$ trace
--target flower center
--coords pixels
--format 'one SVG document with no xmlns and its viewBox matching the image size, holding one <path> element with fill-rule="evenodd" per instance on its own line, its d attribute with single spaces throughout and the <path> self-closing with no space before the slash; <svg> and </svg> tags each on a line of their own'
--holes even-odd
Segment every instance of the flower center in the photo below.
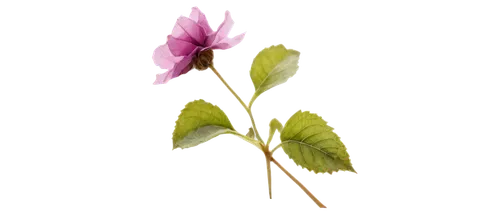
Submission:
<svg viewBox="0 0 500 214">
<path fill-rule="evenodd" d="M 207 49 L 202 51 L 201 51 L 196 55 L 193 57 L 192 61 L 193 67 L 197 69 L 198 70 L 206 70 L 212 63 L 214 57 L 213 50 L 211 49 Z"/>
</svg>

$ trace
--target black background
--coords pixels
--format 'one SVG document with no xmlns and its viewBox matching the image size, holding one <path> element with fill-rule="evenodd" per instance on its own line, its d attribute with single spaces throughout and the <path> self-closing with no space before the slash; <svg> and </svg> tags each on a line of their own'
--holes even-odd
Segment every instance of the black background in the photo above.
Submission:
<svg viewBox="0 0 500 214">
<path fill-rule="evenodd" d="M 127 64 L 118 63 L 116 68 L 128 77 L 125 88 L 116 88 L 115 97 L 126 97 L 127 101 L 121 104 L 126 109 L 117 120 L 129 124 L 117 131 L 127 139 L 117 143 L 113 150 L 114 158 L 107 172 L 116 175 L 109 182 L 114 194 L 120 195 L 120 204 L 134 210 L 142 211 L 151 210 L 171 213 L 184 212 L 251 212 L 255 211 L 309 213 L 311 209 L 305 209 L 303 202 L 295 200 L 295 192 L 289 193 L 282 187 L 280 201 L 263 201 L 263 169 L 255 168 L 255 153 L 239 153 L 239 145 L 210 145 L 208 153 L 178 153 L 175 161 L 167 161 L 167 128 L 167 113 L 177 110 L 175 105 L 184 102 L 184 96 L 222 96 L 224 88 L 215 88 L 213 81 L 178 81 L 176 89 L 144 89 L 144 81 L 151 72 L 151 66 L 143 63 L 143 49 L 151 46 L 151 41 L 160 39 L 159 32 L 165 32 L 171 27 L 167 17 L 175 15 L 176 9 L 184 7 L 184 1 L 165 1 L 166 3 L 150 3 L 135 10 L 130 9 L 130 15 L 119 20 L 121 29 L 126 30 L 120 40 L 126 48 L 123 59 Z M 266 98 L 265 104 L 257 105 L 257 119 L 263 119 L 263 112 L 288 112 L 288 104 L 320 104 L 321 112 L 328 112 L 328 119 L 336 121 L 338 127 L 345 128 L 345 136 L 353 136 L 354 152 L 363 152 L 363 173 L 359 176 L 338 176 L 336 185 L 321 185 L 322 191 L 328 190 L 330 200 L 337 200 L 337 209 L 332 211 L 347 209 L 351 211 L 365 206 L 367 193 L 366 181 L 371 178 L 368 146 L 381 140 L 367 140 L 363 130 L 371 128 L 373 124 L 364 116 L 379 104 L 373 100 L 380 95 L 372 88 L 364 87 L 365 83 L 374 86 L 371 80 L 375 72 L 383 72 L 383 67 L 377 67 L 374 57 L 380 49 L 380 43 L 376 41 L 378 23 L 370 21 L 368 6 L 359 5 L 321 4 L 311 1 L 301 1 L 296 4 L 267 1 L 218 1 L 210 0 L 208 14 L 215 16 L 215 8 L 241 8 L 239 24 L 257 24 L 257 40 L 296 40 L 297 48 L 305 48 L 307 73 L 304 81 L 297 81 L 296 89 L 281 88 L 281 95 Z M 239 70 L 240 57 L 225 57 L 225 70 Z"/>
</svg>

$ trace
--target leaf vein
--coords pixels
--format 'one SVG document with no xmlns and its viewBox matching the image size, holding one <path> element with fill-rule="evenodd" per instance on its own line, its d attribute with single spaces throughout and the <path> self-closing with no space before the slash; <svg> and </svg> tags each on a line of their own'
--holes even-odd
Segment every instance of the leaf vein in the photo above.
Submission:
<svg viewBox="0 0 500 214">
<path fill-rule="evenodd" d="M 305 130 L 311 127 L 318 126 L 326 126 L 322 124 L 312 124 L 310 125 L 309 125 L 303 128 L 299 131 L 292 137 L 289 139 L 294 139 L 297 135 L 301 133 Z"/>
<path fill-rule="evenodd" d="M 305 142 L 307 138 L 321 134 L 331 132 L 331 130 L 327 130 L 323 131 L 316 133 L 310 135 L 306 137 L 301 140 L 303 142 Z"/>
<path fill-rule="evenodd" d="M 320 148 L 314 146 L 306 143 L 294 140 L 288 140 L 281 143 L 293 143 L 302 144 L 306 146 L 310 147 L 319 151 L 325 155 L 330 157 L 331 156 L 330 153 L 324 151 Z"/>
</svg>

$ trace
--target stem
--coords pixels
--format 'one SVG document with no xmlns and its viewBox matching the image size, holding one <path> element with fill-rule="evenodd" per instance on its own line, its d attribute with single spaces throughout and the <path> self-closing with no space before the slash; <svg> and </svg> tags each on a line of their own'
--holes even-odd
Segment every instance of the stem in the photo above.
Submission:
<svg viewBox="0 0 500 214">
<path fill-rule="evenodd" d="M 266 155 L 266 161 L 267 171 L 268 179 L 269 195 L 270 199 L 272 199 L 272 195 L 271 180 L 271 170 L 270 166 L 271 158 L 272 158 L 268 152 Z"/>
<path fill-rule="evenodd" d="M 257 96 L 255 96 L 255 92 L 249 99 L 248 102 L 244 102 L 248 105 L 248 109 L 253 113 L 253 107 L 255 103 L 255 98 L 257 98 Z M 254 133 L 258 133 L 257 123 L 254 119 L 252 122 L 253 117 L 252 119 L 250 119 L 250 121 L 253 125 L 252 124 L 252 128 L 255 127 L 254 132 Z M 260 139 L 263 141 L 262 136 L 259 134 Z M 251 115 L 253 116 L 253 114 Z"/>
<path fill-rule="evenodd" d="M 263 149 L 262 146 L 259 142 L 255 142 L 255 139 L 250 138 L 243 134 L 238 131 L 229 131 L 229 134 L 234 135 L 238 137 L 238 139 L 251 145 L 254 147 L 255 147 L 261 151 L 264 151 L 264 147 Z"/>
<path fill-rule="evenodd" d="M 272 148 L 271 155 L 272 155 L 276 149 L 277 150 L 280 146 L 281 147 L 283 143 L 278 144 L 273 150 Z"/>
<path fill-rule="evenodd" d="M 326 208 L 312 193 L 308 191 L 306 187 L 304 186 L 294 177 L 273 158 L 271 156 L 271 161 L 275 164 L 288 176 L 306 193 L 320 208 Z"/>
<path fill-rule="evenodd" d="M 250 102 L 249 103 L 248 107 L 251 109 L 251 108 L 253 104 L 253 103 L 257 97 L 256 94 L 254 94 Z"/>
<path fill-rule="evenodd" d="M 271 150 L 271 141 L 273 141 L 274 135 L 268 134 L 272 132 L 268 131 L 272 129 L 268 128 L 267 137 L 265 145 L 266 145 L 268 150 Z"/>
<path fill-rule="evenodd" d="M 214 72 L 223 83 L 237 99 L 240 103 L 245 109 L 250 117 L 252 124 L 254 130 L 258 140 L 263 144 L 264 142 L 260 136 L 256 127 L 254 119 L 252 113 L 250 109 L 235 92 L 228 84 L 218 72 L 214 67 L 213 65 L 209 65 L 210 69 Z"/>
<path fill-rule="evenodd" d="M 232 85 L 227 82 L 226 78 L 213 66 L 211 66 L 210 69 L 215 76 L 229 92 L 236 100 L 247 113 L 247 116 L 251 123 L 250 131 L 255 135 L 260 137 L 257 139 L 253 139 L 241 134 L 241 133 L 235 131 L 231 131 L 230 133 L 239 137 L 240 137 L 260 149 L 265 156 L 266 163 L 265 168 L 266 173 L 265 173 L 267 184 L 267 189 L 270 199 L 274 199 L 274 180 L 272 170 L 273 172 L 273 162 L 275 162 L 274 156 L 269 152 L 270 148 L 270 145 L 266 145 L 259 132 L 258 129 L 256 120 L 252 110 L 253 103 L 249 103 L 245 102 L 241 96 L 237 91 L 233 89 Z M 255 96 L 252 96 L 251 100 L 255 99 Z M 256 140 L 260 141 L 257 143 L 254 141 Z"/>
</svg>

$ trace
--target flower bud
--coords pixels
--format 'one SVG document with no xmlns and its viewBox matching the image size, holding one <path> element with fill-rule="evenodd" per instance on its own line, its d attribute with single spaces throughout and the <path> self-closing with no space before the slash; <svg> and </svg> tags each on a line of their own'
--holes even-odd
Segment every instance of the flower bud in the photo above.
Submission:
<svg viewBox="0 0 500 214">
<path fill-rule="evenodd" d="M 202 70 L 206 70 L 212 63 L 214 57 L 213 50 L 211 49 L 207 49 L 200 52 L 196 55 L 194 56 L 192 61 L 193 67 L 200 71 Z"/>
</svg>

